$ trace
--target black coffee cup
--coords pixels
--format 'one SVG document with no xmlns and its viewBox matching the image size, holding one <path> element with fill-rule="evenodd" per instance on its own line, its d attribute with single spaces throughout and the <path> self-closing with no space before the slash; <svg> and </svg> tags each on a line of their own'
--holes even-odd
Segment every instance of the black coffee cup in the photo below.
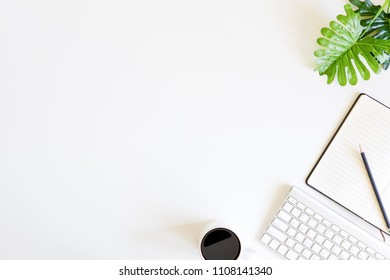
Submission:
<svg viewBox="0 0 390 280">
<path fill-rule="evenodd" d="M 227 228 L 223 227 L 214 227 L 214 228 L 207 230 L 201 239 L 200 246 L 200 250 L 202 257 L 206 260 L 236 260 L 240 256 L 241 250 L 241 244 L 240 240 L 236 234 L 231 230 Z"/>
</svg>

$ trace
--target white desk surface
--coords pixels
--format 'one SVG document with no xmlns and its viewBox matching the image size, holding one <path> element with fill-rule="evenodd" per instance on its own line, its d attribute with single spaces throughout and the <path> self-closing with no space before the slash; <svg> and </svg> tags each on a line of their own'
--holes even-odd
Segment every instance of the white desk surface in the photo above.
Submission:
<svg viewBox="0 0 390 280">
<path fill-rule="evenodd" d="M 0 2 L 0 259 L 199 259 L 197 240 L 201 223 L 216 219 L 224 220 L 240 229 L 241 238 L 255 250 L 261 233 L 293 184 L 305 186 L 305 178 L 350 106 L 360 92 L 365 92 L 385 103 L 390 104 L 388 88 L 389 72 L 373 75 L 370 81 L 360 81 L 356 87 L 326 84 L 326 78 L 313 71 L 316 40 L 324 26 L 340 12 L 347 1 L 278 0 L 268 1 L 135 1 L 115 0 L 27 1 L 16 0 Z M 259 250 L 259 258 L 271 257 Z"/>
</svg>

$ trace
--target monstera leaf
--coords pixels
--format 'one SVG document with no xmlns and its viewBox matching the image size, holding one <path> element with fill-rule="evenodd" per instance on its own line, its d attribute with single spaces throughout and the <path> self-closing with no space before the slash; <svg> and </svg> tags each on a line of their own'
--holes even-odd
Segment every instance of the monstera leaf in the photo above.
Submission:
<svg viewBox="0 0 390 280">
<path fill-rule="evenodd" d="M 390 15 L 384 11 L 381 6 L 375 5 L 369 0 L 362 1 L 358 0 L 350 0 L 350 4 L 351 3 L 358 8 L 355 12 L 359 13 L 362 17 L 361 21 L 361 25 L 366 29 L 364 33 L 378 39 L 386 40 L 390 39 Z"/>
<path fill-rule="evenodd" d="M 386 13 L 380 5 L 375 5 L 369 0 L 362 1 L 358 0 L 350 0 L 350 4 L 351 3 L 358 8 L 355 12 L 359 13 L 362 17 L 361 21 L 361 25 L 365 28 L 364 36 L 369 36 L 373 37 L 377 39 L 388 40 L 390 39 L 390 14 Z M 385 52 L 382 57 L 377 58 L 382 65 L 384 69 L 388 69 L 390 62 L 390 56 Z"/>
<path fill-rule="evenodd" d="M 324 48 L 317 50 L 314 54 L 317 59 L 317 66 L 315 69 L 321 75 L 327 75 L 327 82 L 331 84 L 336 76 L 340 85 L 344 86 L 349 82 L 352 86 L 358 82 L 357 71 L 364 80 L 370 79 L 370 72 L 368 66 L 375 73 L 381 72 L 381 64 L 377 57 L 383 56 L 384 52 L 390 53 L 390 41 L 369 37 L 362 37 L 364 28 L 361 24 L 361 14 L 353 12 L 351 4 L 346 4 L 344 7 L 346 15 L 337 15 L 337 21 L 330 21 L 330 28 L 323 28 L 321 31 L 322 37 L 317 40 L 318 44 Z"/>
</svg>

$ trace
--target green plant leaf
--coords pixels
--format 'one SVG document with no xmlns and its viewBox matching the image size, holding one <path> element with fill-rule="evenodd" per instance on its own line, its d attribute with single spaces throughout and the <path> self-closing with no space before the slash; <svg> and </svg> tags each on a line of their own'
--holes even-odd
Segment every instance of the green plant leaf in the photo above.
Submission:
<svg viewBox="0 0 390 280">
<path fill-rule="evenodd" d="M 390 39 L 390 15 L 383 10 L 376 18 L 377 13 L 381 10 L 381 5 L 375 5 L 369 0 L 362 1 L 358 0 L 350 0 L 350 4 L 351 3 L 358 8 L 355 12 L 359 13 L 361 16 L 361 24 L 365 29 L 365 36 L 375 37 L 374 38 L 386 40 Z M 375 19 L 372 23 L 372 21 L 375 17 Z"/>
<path fill-rule="evenodd" d="M 361 24 L 365 29 L 364 36 L 368 36 L 384 40 L 390 40 L 390 14 L 389 14 L 382 10 L 380 5 L 375 5 L 369 0 L 362 1 L 358 0 L 349 0 L 353 5 L 358 8 L 355 12 L 359 13 L 361 16 Z M 377 58 L 384 69 L 388 69 L 390 62 L 390 57 L 388 53 L 383 53 L 382 56 L 378 57 Z"/>
<path fill-rule="evenodd" d="M 360 14 L 353 11 L 351 4 L 346 4 L 344 7 L 346 15 L 337 15 L 337 21 L 330 21 L 330 28 L 323 28 L 321 31 L 322 37 L 316 41 L 323 48 L 318 50 L 314 54 L 317 59 L 317 66 L 315 69 L 321 75 L 327 75 L 327 80 L 328 84 L 332 83 L 336 76 L 340 85 L 343 86 L 348 82 L 352 85 L 356 84 L 358 80 L 356 70 L 364 80 L 368 80 L 370 76 L 369 66 L 373 72 L 378 73 L 381 71 L 381 66 L 376 57 L 383 55 L 383 51 L 390 52 L 390 41 L 368 37 L 360 38 L 364 29 L 360 23 L 361 19 Z"/>
</svg>

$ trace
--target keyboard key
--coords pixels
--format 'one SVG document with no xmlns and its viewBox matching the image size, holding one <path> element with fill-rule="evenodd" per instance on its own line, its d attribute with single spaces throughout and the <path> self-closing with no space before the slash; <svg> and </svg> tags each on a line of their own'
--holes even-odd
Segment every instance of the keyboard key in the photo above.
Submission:
<svg viewBox="0 0 390 280">
<path fill-rule="evenodd" d="M 332 230 L 328 229 L 324 232 L 324 234 L 328 239 L 332 239 L 334 235 L 334 232 Z"/>
<path fill-rule="evenodd" d="M 290 222 L 291 226 L 295 227 L 293 228 L 299 228 L 297 227 L 301 224 L 300 223 L 297 219 L 293 218 Z"/>
<path fill-rule="evenodd" d="M 365 250 L 367 247 L 368 246 L 364 243 L 360 241 L 356 244 L 362 249 Z"/>
<path fill-rule="evenodd" d="M 267 233 L 271 235 L 272 236 L 273 236 L 279 240 L 279 241 L 284 242 L 287 238 L 286 234 L 282 232 L 276 228 L 272 226 L 270 226 L 267 231 Z"/>
<path fill-rule="evenodd" d="M 307 238 L 306 238 L 303 243 L 303 245 L 307 247 L 307 248 L 311 248 L 311 247 L 314 243 L 311 239 Z"/>
<path fill-rule="evenodd" d="M 326 228 L 323 224 L 318 224 L 317 228 L 316 226 L 317 231 L 318 231 L 322 234 L 325 232 Z"/>
<path fill-rule="evenodd" d="M 314 230 L 310 229 L 309 229 L 306 234 L 307 234 L 307 236 L 314 240 L 314 239 L 317 234 Z"/>
<path fill-rule="evenodd" d="M 325 259 L 326 259 L 330 256 L 330 252 L 328 250 L 324 249 L 322 249 L 320 253 L 320 256 Z"/>
<path fill-rule="evenodd" d="M 290 196 L 289 198 L 288 196 L 288 201 L 292 202 L 291 203 L 295 205 L 297 202 L 298 201 L 294 198 Z"/>
<path fill-rule="evenodd" d="M 331 251 L 337 255 L 340 255 L 341 251 L 342 253 L 342 248 L 340 246 L 336 245 L 334 245 L 331 250 Z"/>
<path fill-rule="evenodd" d="M 287 224 L 281 219 L 277 217 L 276 217 L 273 222 L 273 226 L 274 225 L 279 229 L 284 232 L 285 231 L 289 228 L 289 225 Z"/>
<path fill-rule="evenodd" d="M 300 233 L 297 233 L 296 237 L 295 235 L 295 238 L 297 241 L 302 243 L 305 238 L 305 236 Z"/>
<path fill-rule="evenodd" d="M 357 246 L 353 245 L 349 250 L 352 254 L 356 256 L 357 255 L 359 254 L 360 250 Z"/>
<path fill-rule="evenodd" d="M 292 260 L 297 260 L 299 258 L 299 254 L 296 252 L 292 250 L 289 250 L 285 256 L 287 259 Z"/>
<path fill-rule="evenodd" d="M 289 250 L 285 245 L 281 244 L 277 250 L 277 252 L 284 256 L 288 251 Z"/>
<path fill-rule="evenodd" d="M 287 202 L 283 205 L 283 209 L 287 211 L 288 212 L 289 212 L 293 209 L 293 205 L 288 202 Z"/>
<path fill-rule="evenodd" d="M 307 214 L 303 213 L 302 213 L 299 218 L 302 222 L 307 223 L 310 218 Z"/>
<path fill-rule="evenodd" d="M 314 244 L 311 249 L 312 249 L 314 253 L 319 254 L 319 253 L 322 249 L 322 247 L 320 245 L 316 244 Z"/>
<path fill-rule="evenodd" d="M 319 221 L 321 222 L 323 218 L 322 216 L 317 213 L 314 214 L 314 218 L 315 218 Z"/>
<path fill-rule="evenodd" d="M 348 238 L 349 234 L 343 230 L 341 230 L 340 233 L 341 236 L 345 238 Z"/>
<path fill-rule="evenodd" d="M 279 247 L 280 243 L 278 240 L 274 239 L 269 243 L 269 247 L 270 247 L 275 250 Z"/>
<path fill-rule="evenodd" d="M 318 255 L 314 254 L 310 257 L 310 260 L 320 260 L 320 257 Z"/>
<path fill-rule="evenodd" d="M 288 223 L 288 221 L 289 223 L 292 217 L 289 214 L 282 210 L 280 212 L 279 210 L 278 217 L 280 218 L 286 222 Z"/>
<path fill-rule="evenodd" d="M 325 240 L 325 239 L 322 235 L 318 234 L 315 238 L 315 241 L 319 243 L 320 244 L 322 244 Z"/>
<path fill-rule="evenodd" d="M 352 244 L 347 240 L 345 240 L 341 243 L 341 247 L 347 250 L 349 250 Z"/>
<path fill-rule="evenodd" d="M 314 211 L 312 209 L 308 208 L 307 209 L 306 207 L 305 212 L 311 216 L 315 215 L 314 214 Z"/>
<path fill-rule="evenodd" d="M 299 209 L 304 210 L 305 209 L 305 205 L 303 203 L 299 202 L 298 201 L 297 206 Z"/>
<path fill-rule="evenodd" d="M 332 230 L 337 233 L 340 231 L 340 228 L 337 226 L 333 224 L 332 223 L 331 228 Z"/>
<path fill-rule="evenodd" d="M 323 244 L 324 248 L 328 249 L 329 251 L 334 245 L 334 244 L 328 240 L 326 240 Z"/>
<path fill-rule="evenodd" d="M 356 244 L 358 241 L 358 239 L 351 235 L 347 238 L 353 243 Z"/>
<path fill-rule="evenodd" d="M 298 243 L 294 246 L 294 250 L 299 253 L 303 253 L 302 252 L 304 248 L 300 243 Z"/>
<path fill-rule="evenodd" d="M 335 243 L 340 245 L 342 243 L 343 239 L 340 235 L 335 235 L 333 238 L 333 240 Z"/>
<path fill-rule="evenodd" d="M 332 254 L 331 254 L 328 259 L 331 260 L 338 260 L 340 259 L 336 256 Z"/>
<path fill-rule="evenodd" d="M 293 239 L 289 238 L 288 238 L 286 242 L 286 245 L 290 247 L 291 248 L 293 248 L 294 247 L 296 243 Z"/>
<path fill-rule="evenodd" d="M 287 234 L 292 237 L 294 237 L 296 235 L 297 231 L 295 229 L 291 228 L 290 227 L 287 231 Z"/>
<path fill-rule="evenodd" d="M 365 251 L 360 251 L 358 255 L 358 258 L 363 260 L 367 260 L 369 256 Z"/>
<path fill-rule="evenodd" d="M 328 220 L 326 219 L 325 218 L 322 222 L 326 227 L 330 227 L 332 223 Z"/>
<path fill-rule="evenodd" d="M 311 218 L 310 220 L 309 218 L 308 224 L 310 227 L 314 229 L 318 224 L 318 223 L 315 219 Z"/>
<path fill-rule="evenodd" d="M 261 239 L 261 241 L 267 245 L 268 245 L 268 244 L 272 239 L 273 238 L 269 235 L 265 233 Z"/>
<path fill-rule="evenodd" d="M 384 260 L 385 258 L 382 254 L 378 253 L 376 253 L 375 256 L 377 258 L 380 260 Z"/>
<path fill-rule="evenodd" d="M 301 224 L 298 228 L 299 231 L 305 234 L 308 230 L 309 229 L 305 224 Z"/>
<path fill-rule="evenodd" d="M 312 252 L 307 249 L 304 249 L 302 253 L 302 256 L 306 258 L 307 259 L 309 259 L 311 257 L 312 253 Z"/>
<path fill-rule="evenodd" d="M 296 217 L 297 218 L 301 215 L 301 211 L 297 208 L 293 208 L 291 212 L 292 216 Z"/>
<path fill-rule="evenodd" d="M 372 254 L 371 255 L 375 254 L 375 250 L 370 247 L 367 247 L 366 249 L 368 253 Z"/>
<path fill-rule="evenodd" d="M 348 260 L 349 259 L 351 255 L 347 252 L 343 250 L 340 255 L 341 259 Z"/>
</svg>

